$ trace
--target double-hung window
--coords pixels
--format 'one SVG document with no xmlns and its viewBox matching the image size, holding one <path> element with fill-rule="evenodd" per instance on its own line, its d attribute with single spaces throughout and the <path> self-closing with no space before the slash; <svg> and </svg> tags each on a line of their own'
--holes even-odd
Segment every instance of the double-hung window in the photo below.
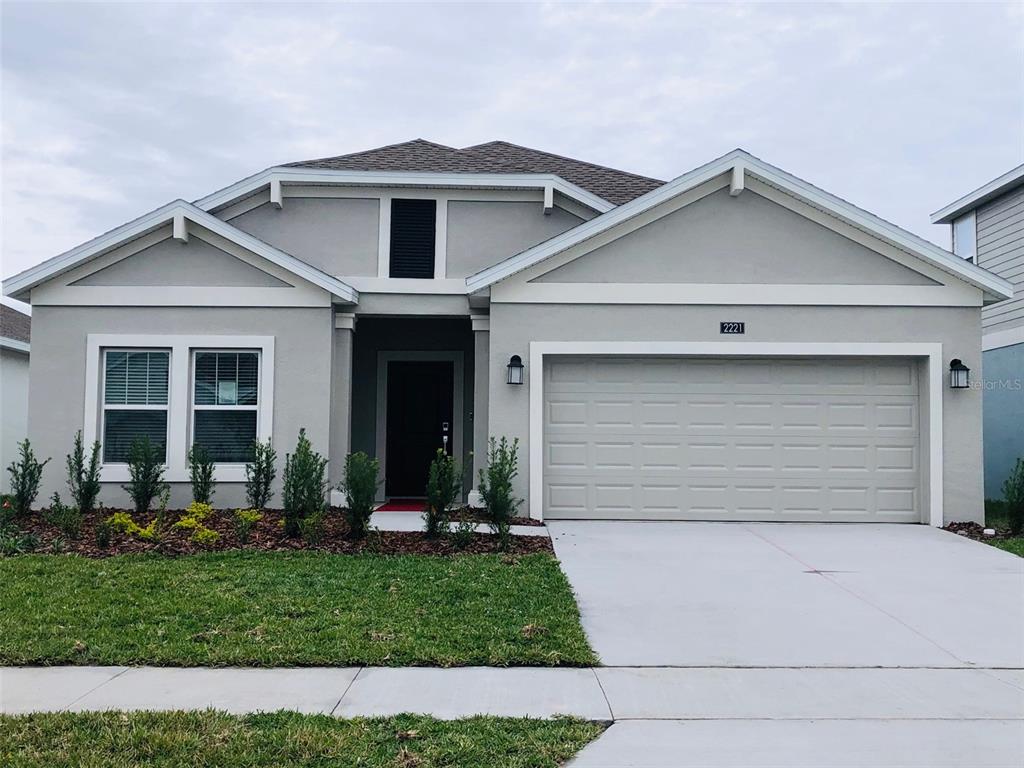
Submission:
<svg viewBox="0 0 1024 768">
<path fill-rule="evenodd" d="M 192 444 L 204 447 L 213 461 L 219 463 L 243 463 L 250 460 L 253 444 L 258 434 L 260 374 L 260 351 L 218 351 L 196 350 L 193 359 Z"/>
<path fill-rule="evenodd" d="M 168 389 L 170 354 L 169 350 L 123 350 L 109 349 L 104 351 L 103 404 L 103 463 L 127 463 L 133 441 L 149 437 L 162 461 L 166 461 L 166 451 L 168 424 Z"/>
</svg>

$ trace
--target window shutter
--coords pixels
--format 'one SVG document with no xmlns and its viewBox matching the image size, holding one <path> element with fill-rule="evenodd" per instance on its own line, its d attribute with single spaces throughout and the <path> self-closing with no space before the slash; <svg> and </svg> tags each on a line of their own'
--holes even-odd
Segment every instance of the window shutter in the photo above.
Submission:
<svg viewBox="0 0 1024 768">
<path fill-rule="evenodd" d="M 391 205 L 390 278 L 407 278 L 430 279 L 434 276 L 436 218 L 436 200 L 420 200 L 394 199 Z"/>
</svg>

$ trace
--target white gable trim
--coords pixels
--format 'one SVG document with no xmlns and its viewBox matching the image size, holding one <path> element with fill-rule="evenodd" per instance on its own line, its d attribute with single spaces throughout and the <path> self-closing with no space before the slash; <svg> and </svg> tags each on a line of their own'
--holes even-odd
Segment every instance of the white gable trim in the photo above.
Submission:
<svg viewBox="0 0 1024 768">
<path fill-rule="evenodd" d="M 748 187 L 753 179 L 778 189 L 880 240 L 904 251 L 984 291 L 993 301 L 1013 297 L 1013 287 L 1011 283 L 928 242 L 768 164 L 741 150 L 736 150 L 677 178 L 663 186 L 504 261 L 466 278 L 467 289 L 472 293 L 489 287 L 574 246 L 584 242 L 719 177 L 723 177 L 723 186 L 734 179 L 734 169 L 739 168 Z"/>
<path fill-rule="evenodd" d="M 0 349 L 4 349 L 29 354 L 30 352 L 30 345 L 29 343 L 7 337 L 0 337 Z"/>
<path fill-rule="evenodd" d="M 31 289 L 100 255 L 150 233 L 179 218 L 181 228 L 187 227 L 185 220 L 191 221 L 250 252 L 327 291 L 342 303 L 353 304 L 358 302 L 358 292 L 342 281 L 240 230 L 183 200 L 176 200 L 71 250 L 59 255 L 4 281 L 4 295 L 15 297 L 26 295 Z"/>
<path fill-rule="evenodd" d="M 476 189 L 483 188 L 540 190 L 543 194 L 549 189 L 600 213 L 614 209 L 613 204 L 594 194 L 553 174 L 501 174 L 359 171 L 282 167 L 272 167 L 196 201 L 194 205 L 206 211 L 211 211 L 234 204 L 273 185 L 328 185 L 386 187 L 424 187 L 442 189 Z"/>
<path fill-rule="evenodd" d="M 950 223 L 963 214 L 978 207 L 1018 185 L 1024 183 L 1024 163 L 1008 172 L 942 208 L 931 215 L 931 221 L 935 224 Z"/>
</svg>

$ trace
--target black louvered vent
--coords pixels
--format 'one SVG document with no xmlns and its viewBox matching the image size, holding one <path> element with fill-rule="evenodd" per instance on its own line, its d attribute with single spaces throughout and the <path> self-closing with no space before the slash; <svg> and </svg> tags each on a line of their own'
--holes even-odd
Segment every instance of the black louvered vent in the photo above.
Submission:
<svg viewBox="0 0 1024 768">
<path fill-rule="evenodd" d="M 434 277 L 436 210 L 436 200 L 420 200 L 394 199 L 391 205 L 390 276 L 394 278 L 412 278 L 429 279 Z"/>
</svg>

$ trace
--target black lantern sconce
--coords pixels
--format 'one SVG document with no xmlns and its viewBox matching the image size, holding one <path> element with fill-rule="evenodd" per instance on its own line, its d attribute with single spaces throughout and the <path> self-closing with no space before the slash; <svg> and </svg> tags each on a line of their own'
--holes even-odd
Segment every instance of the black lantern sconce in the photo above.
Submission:
<svg viewBox="0 0 1024 768">
<path fill-rule="evenodd" d="M 970 382 L 969 378 L 970 370 L 960 359 L 953 359 L 950 364 L 950 388 L 955 389 L 964 389 L 969 388 Z"/>
<path fill-rule="evenodd" d="M 524 381 L 524 366 L 519 355 L 512 355 L 507 366 L 507 383 L 510 385 L 522 385 Z"/>
</svg>

